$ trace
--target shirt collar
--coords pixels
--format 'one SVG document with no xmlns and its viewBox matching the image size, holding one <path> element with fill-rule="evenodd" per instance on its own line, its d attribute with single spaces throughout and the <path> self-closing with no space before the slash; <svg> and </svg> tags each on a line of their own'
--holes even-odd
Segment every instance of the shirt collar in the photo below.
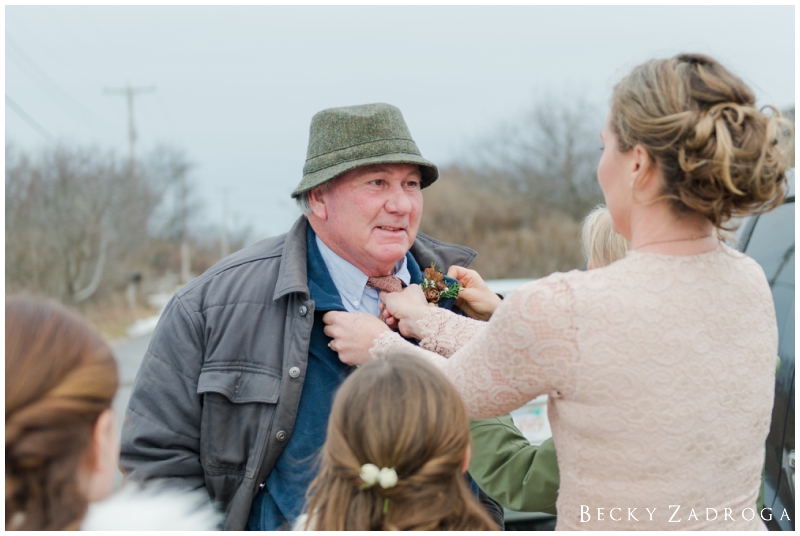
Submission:
<svg viewBox="0 0 800 536">
<path fill-rule="evenodd" d="M 337 289 L 345 298 L 352 302 L 361 299 L 369 277 L 353 264 L 340 257 L 323 242 L 317 235 L 316 242 L 322 257 Z M 406 285 L 410 284 L 411 278 L 407 263 L 407 256 L 403 256 L 395 265 L 393 275 L 401 280 Z"/>
</svg>

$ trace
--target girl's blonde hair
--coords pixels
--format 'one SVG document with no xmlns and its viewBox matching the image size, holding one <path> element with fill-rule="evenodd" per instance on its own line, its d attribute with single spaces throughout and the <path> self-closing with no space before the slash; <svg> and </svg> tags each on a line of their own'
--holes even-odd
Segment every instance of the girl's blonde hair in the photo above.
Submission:
<svg viewBox="0 0 800 536">
<path fill-rule="evenodd" d="M 469 423 L 464 406 L 457 392 L 440 372 L 420 359 L 399 356 L 372 361 L 359 368 L 342 385 L 335 398 L 322 451 L 320 471 L 308 490 L 308 529 L 317 530 L 497 530 L 497 526 L 471 494 L 461 469 L 470 443 Z M 394 469 L 399 479 L 394 487 L 385 490 L 379 484 L 363 489 L 364 482 L 359 475 L 362 465 L 368 463 Z M 388 499 L 388 510 L 384 513 L 384 499 Z"/>
<path fill-rule="evenodd" d="M 658 164 L 664 176 L 664 195 L 678 211 L 692 211 L 704 215 L 717 227 L 721 227 L 732 217 L 763 212 L 780 204 L 786 192 L 787 149 L 792 136 L 792 127 L 773 106 L 771 116 L 756 108 L 754 94 L 744 82 L 711 58 L 700 54 L 681 54 L 672 58 L 652 60 L 638 66 L 615 87 L 612 100 L 611 125 L 618 139 L 620 151 L 626 152 L 639 143 Z"/>
<path fill-rule="evenodd" d="M 588 265 L 594 268 L 600 268 L 624 257 L 629 247 L 628 241 L 614 230 L 611 215 L 606 206 L 600 204 L 583 219 L 581 238 L 582 249 Z"/>
</svg>

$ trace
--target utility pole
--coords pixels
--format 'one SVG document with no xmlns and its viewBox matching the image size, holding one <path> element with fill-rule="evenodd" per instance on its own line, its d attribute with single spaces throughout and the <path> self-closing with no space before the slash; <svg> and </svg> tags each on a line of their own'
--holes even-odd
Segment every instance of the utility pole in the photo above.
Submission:
<svg viewBox="0 0 800 536">
<path fill-rule="evenodd" d="M 181 218 L 182 222 L 181 243 L 181 279 L 183 284 L 188 283 L 191 278 L 190 266 L 190 247 L 188 241 L 188 234 L 187 223 L 188 215 L 187 198 L 188 194 L 186 182 L 186 169 L 182 167 L 179 172 L 181 199 Z"/>
<path fill-rule="evenodd" d="M 129 148 L 130 154 L 130 172 L 132 176 L 135 175 L 135 149 L 136 133 L 134 121 L 134 114 L 133 110 L 134 98 L 136 95 L 155 91 L 157 87 L 153 86 L 134 88 L 128 82 L 124 88 L 107 88 L 104 90 L 105 94 L 121 94 L 125 95 L 127 99 L 128 117 Z"/>
<path fill-rule="evenodd" d="M 230 246 L 227 217 L 228 209 L 228 188 L 223 188 L 223 214 L 222 221 L 221 244 L 221 249 L 220 253 L 222 259 L 228 256 L 230 252 Z"/>
</svg>

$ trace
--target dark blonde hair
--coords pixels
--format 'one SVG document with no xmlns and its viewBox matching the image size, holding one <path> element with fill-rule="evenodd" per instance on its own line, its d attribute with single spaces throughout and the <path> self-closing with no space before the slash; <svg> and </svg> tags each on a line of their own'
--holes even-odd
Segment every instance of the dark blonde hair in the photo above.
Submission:
<svg viewBox="0 0 800 536">
<path fill-rule="evenodd" d="M 598 205 L 583 219 L 581 238 L 581 244 L 587 263 L 591 263 L 593 268 L 599 268 L 610 264 L 624 257 L 629 247 L 628 241 L 613 229 L 613 222 L 608 208 L 604 205 Z"/>
<path fill-rule="evenodd" d="M 791 136 L 791 124 L 780 116 L 778 110 L 770 106 L 773 114 L 768 115 L 755 108 L 755 98 L 749 87 L 712 58 L 697 54 L 681 54 L 673 58 L 652 60 L 637 67 L 614 88 L 611 125 L 619 141 L 619 150 L 626 152 L 639 143 L 659 165 L 665 181 L 664 197 L 671 200 L 678 210 L 698 212 L 707 218 L 719 228 L 732 217 L 763 212 L 780 204 L 785 194 L 787 161 L 784 148 Z"/>
<path fill-rule="evenodd" d="M 118 385 L 117 367 L 111 350 L 101 337 L 78 315 L 53 302 L 23 297 L 6 298 L 5 439 L 6 450 L 5 519 L 7 530 L 46 530 L 77 529 L 86 512 L 87 501 L 78 488 L 78 470 L 90 445 L 95 423 L 102 412 L 110 407 Z"/>
<path fill-rule="evenodd" d="M 463 403 L 454 388 L 438 370 L 419 359 L 396 356 L 370 362 L 356 370 L 343 384 L 336 395 L 329 421 L 326 440 L 322 449 L 320 470 L 308 491 L 308 529 L 319 530 L 497 530 L 497 526 L 471 494 L 461 469 L 470 442 L 469 423 Z M 364 483 L 358 474 L 365 463 L 395 469 L 399 480 L 394 487 L 385 490 L 376 484 L 366 489 L 360 489 Z M 384 499 L 388 499 L 388 512 L 383 513 Z"/>
</svg>

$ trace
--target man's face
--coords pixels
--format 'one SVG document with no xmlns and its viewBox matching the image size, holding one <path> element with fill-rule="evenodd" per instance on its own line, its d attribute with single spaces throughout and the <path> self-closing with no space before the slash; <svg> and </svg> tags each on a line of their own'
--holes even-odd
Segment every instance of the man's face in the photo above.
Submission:
<svg viewBox="0 0 800 536">
<path fill-rule="evenodd" d="M 369 276 L 390 275 L 394 266 L 412 246 L 418 230 L 423 206 L 420 171 L 417 165 L 407 164 L 382 164 L 360 167 L 333 179 L 331 186 L 318 188 L 311 192 L 310 201 L 313 213 L 309 215 L 310 223 L 323 242 L 341 257 L 355 265 Z"/>
</svg>

